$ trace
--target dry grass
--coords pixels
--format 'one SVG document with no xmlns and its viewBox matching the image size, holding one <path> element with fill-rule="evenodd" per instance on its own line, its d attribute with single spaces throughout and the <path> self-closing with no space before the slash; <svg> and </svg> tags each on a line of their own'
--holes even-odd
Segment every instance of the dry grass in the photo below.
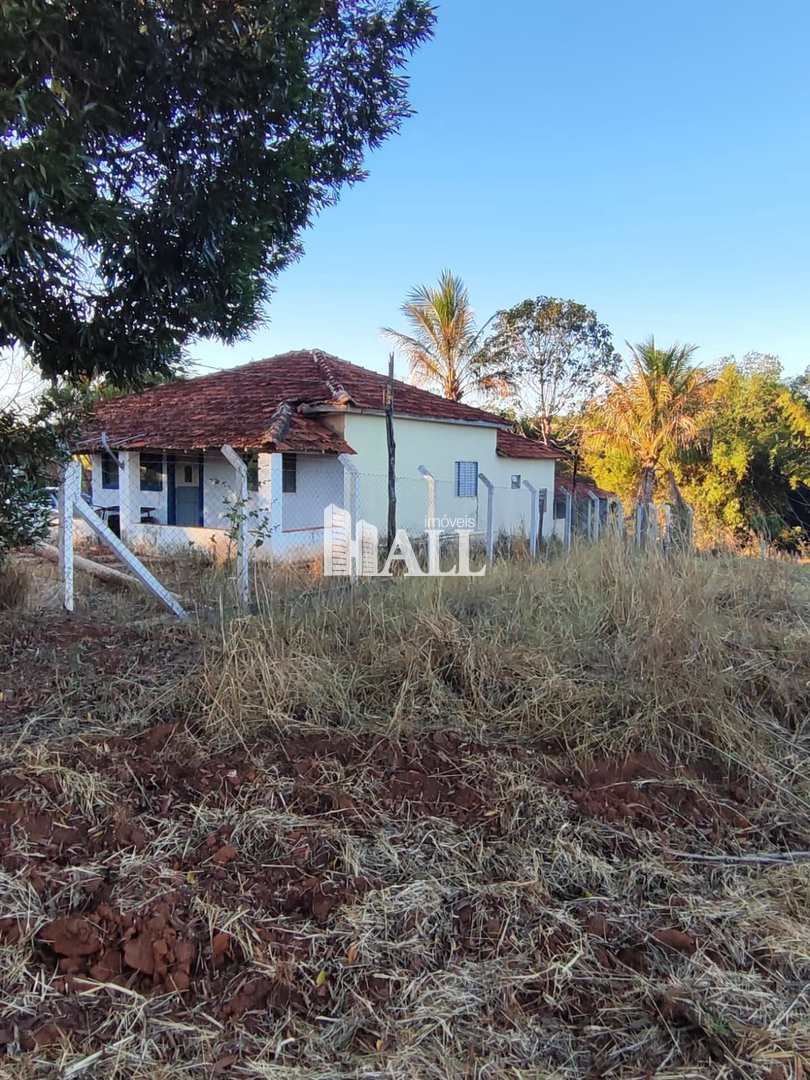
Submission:
<svg viewBox="0 0 810 1080">
<path fill-rule="evenodd" d="M 166 678 L 161 707 L 146 717 L 140 704 L 81 721 L 81 689 L 61 690 L 48 709 L 67 702 L 59 740 L 25 732 L 6 749 L 3 799 L 25 804 L 25 812 L 0 818 L 0 907 L 17 929 L 0 944 L 0 1029 L 11 1035 L 0 1076 L 130 1077 L 239 1076 L 288 1080 L 347 1077 L 434 1078 L 702 1078 L 800 1080 L 810 1067 L 810 861 L 750 862 L 750 856 L 810 849 L 810 575 L 805 567 L 724 558 L 638 559 L 608 545 L 539 567 L 501 565 L 483 580 L 370 582 L 350 592 L 309 576 L 263 588 L 260 613 L 175 631 L 149 629 L 148 644 L 182 651 L 192 638 L 204 660 Z M 189 991 L 128 967 L 106 979 L 82 966 L 66 979 L 42 937 L 51 919 L 81 912 L 115 952 L 128 930 L 104 921 L 101 907 L 144 920 L 167 903 L 175 932 L 195 947 Z M 138 718 L 173 722 L 155 736 L 130 738 Z M 113 673 L 112 684 L 131 696 L 137 670 Z M 55 843 L 55 827 L 74 830 Z"/>
<path fill-rule="evenodd" d="M 0 565 L 0 611 L 7 611 L 19 609 L 25 605 L 31 590 L 31 579 L 26 567 L 14 559 L 4 559 Z"/>
</svg>

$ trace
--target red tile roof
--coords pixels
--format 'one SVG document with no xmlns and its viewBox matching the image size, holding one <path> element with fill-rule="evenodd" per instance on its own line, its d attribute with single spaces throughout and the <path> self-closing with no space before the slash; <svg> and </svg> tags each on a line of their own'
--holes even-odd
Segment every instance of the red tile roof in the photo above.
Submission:
<svg viewBox="0 0 810 1080">
<path fill-rule="evenodd" d="M 394 380 L 394 414 L 440 420 L 457 420 L 501 426 L 506 423 L 502 417 L 492 412 L 447 399 L 415 386 L 398 380 Z M 367 410 L 383 410 L 385 389 L 388 381 L 387 376 L 315 350 L 315 355 L 321 369 L 328 372 L 346 394 L 350 405 Z"/>
<path fill-rule="evenodd" d="M 499 430 L 497 434 L 496 447 L 498 455 L 511 458 L 530 459 L 557 459 L 565 456 L 561 450 L 543 443 L 509 431 Z"/>
<path fill-rule="evenodd" d="M 387 377 L 316 350 L 300 350 L 194 379 L 176 381 L 135 394 L 99 402 L 76 444 L 76 449 L 99 449 L 102 431 L 112 445 L 136 449 L 199 449 L 229 444 L 238 449 L 266 449 L 330 453 L 353 452 L 346 442 L 317 417 L 317 412 L 338 409 L 381 411 L 383 407 Z M 496 414 L 448 400 L 395 379 L 394 386 L 395 415 L 499 425 L 505 422 Z"/>
<path fill-rule="evenodd" d="M 577 476 L 577 495 L 583 495 L 588 493 L 592 493 L 601 498 L 615 498 L 615 493 L 600 488 L 595 484 L 593 480 L 585 476 Z M 555 477 L 555 489 L 558 494 L 564 491 L 571 491 L 572 483 L 572 478 L 569 476 Z"/>
</svg>

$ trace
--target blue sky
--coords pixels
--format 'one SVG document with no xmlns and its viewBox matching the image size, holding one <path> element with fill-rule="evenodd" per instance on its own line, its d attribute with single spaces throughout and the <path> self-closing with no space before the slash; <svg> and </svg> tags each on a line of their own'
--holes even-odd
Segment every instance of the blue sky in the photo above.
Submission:
<svg viewBox="0 0 810 1080">
<path fill-rule="evenodd" d="M 675 339 L 697 343 L 701 362 L 753 349 L 778 353 L 790 375 L 810 365 L 810 75 L 810 3 L 790 0 L 764 4 L 743 0 L 574 2 L 570 0 L 447 0 L 439 5 L 435 38 L 410 63 L 411 100 L 417 111 L 399 133 L 368 159 L 369 179 L 350 190 L 304 234 L 304 257 L 279 277 L 267 324 L 235 348 L 200 341 L 190 353 L 208 366 L 229 366 L 292 348 L 317 346 L 370 368 L 384 369 L 389 346 L 378 330 L 383 325 L 402 326 L 399 307 L 411 285 L 434 281 L 445 266 L 464 277 L 480 320 L 530 295 L 549 294 L 583 301 L 611 326 L 618 347 L 653 333 L 663 343 Z"/>
</svg>

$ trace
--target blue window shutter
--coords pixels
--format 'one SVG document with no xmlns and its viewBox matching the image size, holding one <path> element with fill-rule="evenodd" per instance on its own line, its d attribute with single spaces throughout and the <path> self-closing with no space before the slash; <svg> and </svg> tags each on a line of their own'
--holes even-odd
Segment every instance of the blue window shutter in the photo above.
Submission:
<svg viewBox="0 0 810 1080">
<path fill-rule="evenodd" d="M 477 461 L 455 461 L 455 486 L 456 496 L 461 497 L 476 497 L 478 492 L 478 465 Z"/>
</svg>

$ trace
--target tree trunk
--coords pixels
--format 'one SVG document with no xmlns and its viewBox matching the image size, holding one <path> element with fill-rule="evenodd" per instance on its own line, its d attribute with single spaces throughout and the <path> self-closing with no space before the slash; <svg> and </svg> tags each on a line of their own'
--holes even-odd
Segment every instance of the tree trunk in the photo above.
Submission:
<svg viewBox="0 0 810 1080">
<path fill-rule="evenodd" d="M 655 485 L 655 466 L 644 466 L 642 469 L 640 485 L 640 494 L 642 502 L 649 503 L 653 501 L 653 497 Z"/>
<path fill-rule="evenodd" d="M 666 475 L 670 493 L 671 514 L 671 542 L 673 547 L 684 548 L 688 546 L 690 541 L 690 509 L 679 490 L 673 471 L 669 470 Z"/>
<path fill-rule="evenodd" d="M 655 484 L 655 466 L 646 465 L 642 469 L 640 482 L 639 503 L 640 522 L 637 535 L 639 545 L 643 550 L 647 545 L 649 533 L 650 514 L 653 503 L 653 496 Z"/>
<path fill-rule="evenodd" d="M 86 572 L 108 583 L 138 588 L 142 588 L 141 584 L 136 578 L 117 569 L 88 559 L 78 555 L 74 555 L 74 565 L 76 569 Z M 36 555 L 50 562 L 58 563 L 59 553 L 57 548 L 45 542 L 39 542 L 33 549 Z"/>
<path fill-rule="evenodd" d="M 546 415 L 541 415 L 537 418 L 538 420 L 541 440 L 545 445 L 549 444 L 551 436 L 551 419 Z"/>
</svg>

